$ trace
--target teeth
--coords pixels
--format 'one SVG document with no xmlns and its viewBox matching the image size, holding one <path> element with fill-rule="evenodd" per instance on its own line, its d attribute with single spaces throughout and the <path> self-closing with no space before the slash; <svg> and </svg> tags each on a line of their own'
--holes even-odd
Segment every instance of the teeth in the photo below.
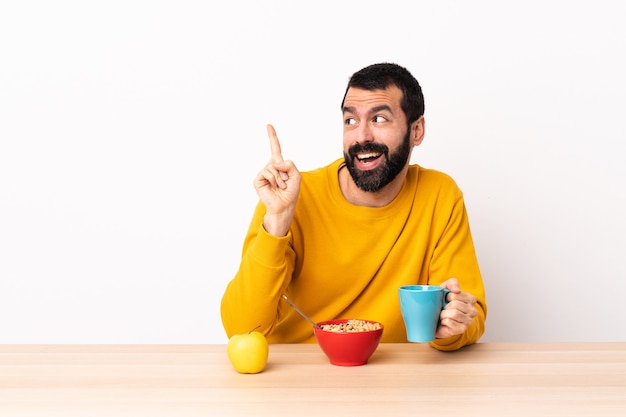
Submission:
<svg viewBox="0 0 626 417">
<path fill-rule="evenodd" d="M 365 153 L 367 154 L 362 154 L 358 155 L 358 159 L 362 160 L 365 159 L 371 158 L 375 158 L 381 155 L 379 154 L 381 153 Z"/>
</svg>

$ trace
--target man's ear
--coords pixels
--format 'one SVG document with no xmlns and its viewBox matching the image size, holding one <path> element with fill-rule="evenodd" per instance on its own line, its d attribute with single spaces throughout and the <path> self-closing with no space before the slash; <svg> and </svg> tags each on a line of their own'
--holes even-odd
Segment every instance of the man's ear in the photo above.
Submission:
<svg viewBox="0 0 626 417">
<path fill-rule="evenodd" d="M 422 142 L 424 138 L 425 134 L 425 120 L 423 115 L 418 120 L 414 121 L 411 127 L 411 138 L 413 146 L 419 146 Z"/>
</svg>

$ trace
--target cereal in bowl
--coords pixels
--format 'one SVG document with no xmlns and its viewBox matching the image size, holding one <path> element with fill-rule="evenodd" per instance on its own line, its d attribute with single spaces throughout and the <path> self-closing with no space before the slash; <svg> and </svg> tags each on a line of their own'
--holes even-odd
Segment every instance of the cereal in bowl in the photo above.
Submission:
<svg viewBox="0 0 626 417">
<path fill-rule="evenodd" d="M 354 332 L 365 332 L 370 331 L 377 330 L 381 328 L 380 323 L 373 322 L 369 322 L 364 320 L 358 320 L 355 319 L 346 321 L 345 323 L 329 324 L 325 324 L 321 325 L 322 330 L 326 331 L 339 333 Z"/>
</svg>

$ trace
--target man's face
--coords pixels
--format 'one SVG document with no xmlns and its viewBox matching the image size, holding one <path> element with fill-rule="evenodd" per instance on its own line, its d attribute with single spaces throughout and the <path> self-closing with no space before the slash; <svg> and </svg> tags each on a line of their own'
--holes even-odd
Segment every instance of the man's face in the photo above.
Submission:
<svg viewBox="0 0 626 417">
<path fill-rule="evenodd" d="M 411 132 L 407 125 L 406 117 L 400 106 L 402 91 L 398 88 L 393 86 L 383 90 L 376 90 L 372 91 L 350 88 L 346 96 L 343 109 L 344 125 L 344 157 L 347 168 L 357 186 L 362 190 L 368 192 L 377 192 L 393 181 L 408 163 L 411 152 Z"/>
</svg>

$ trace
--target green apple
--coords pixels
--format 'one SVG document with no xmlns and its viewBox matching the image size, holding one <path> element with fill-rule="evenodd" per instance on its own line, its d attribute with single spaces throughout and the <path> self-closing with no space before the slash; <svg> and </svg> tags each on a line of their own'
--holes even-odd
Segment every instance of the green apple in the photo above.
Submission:
<svg viewBox="0 0 626 417">
<path fill-rule="evenodd" d="M 269 351 L 268 343 L 264 335 L 256 330 L 245 334 L 235 334 L 229 338 L 227 349 L 229 359 L 237 372 L 244 374 L 252 374 L 259 373 L 264 370 L 267 362 Z"/>
</svg>

